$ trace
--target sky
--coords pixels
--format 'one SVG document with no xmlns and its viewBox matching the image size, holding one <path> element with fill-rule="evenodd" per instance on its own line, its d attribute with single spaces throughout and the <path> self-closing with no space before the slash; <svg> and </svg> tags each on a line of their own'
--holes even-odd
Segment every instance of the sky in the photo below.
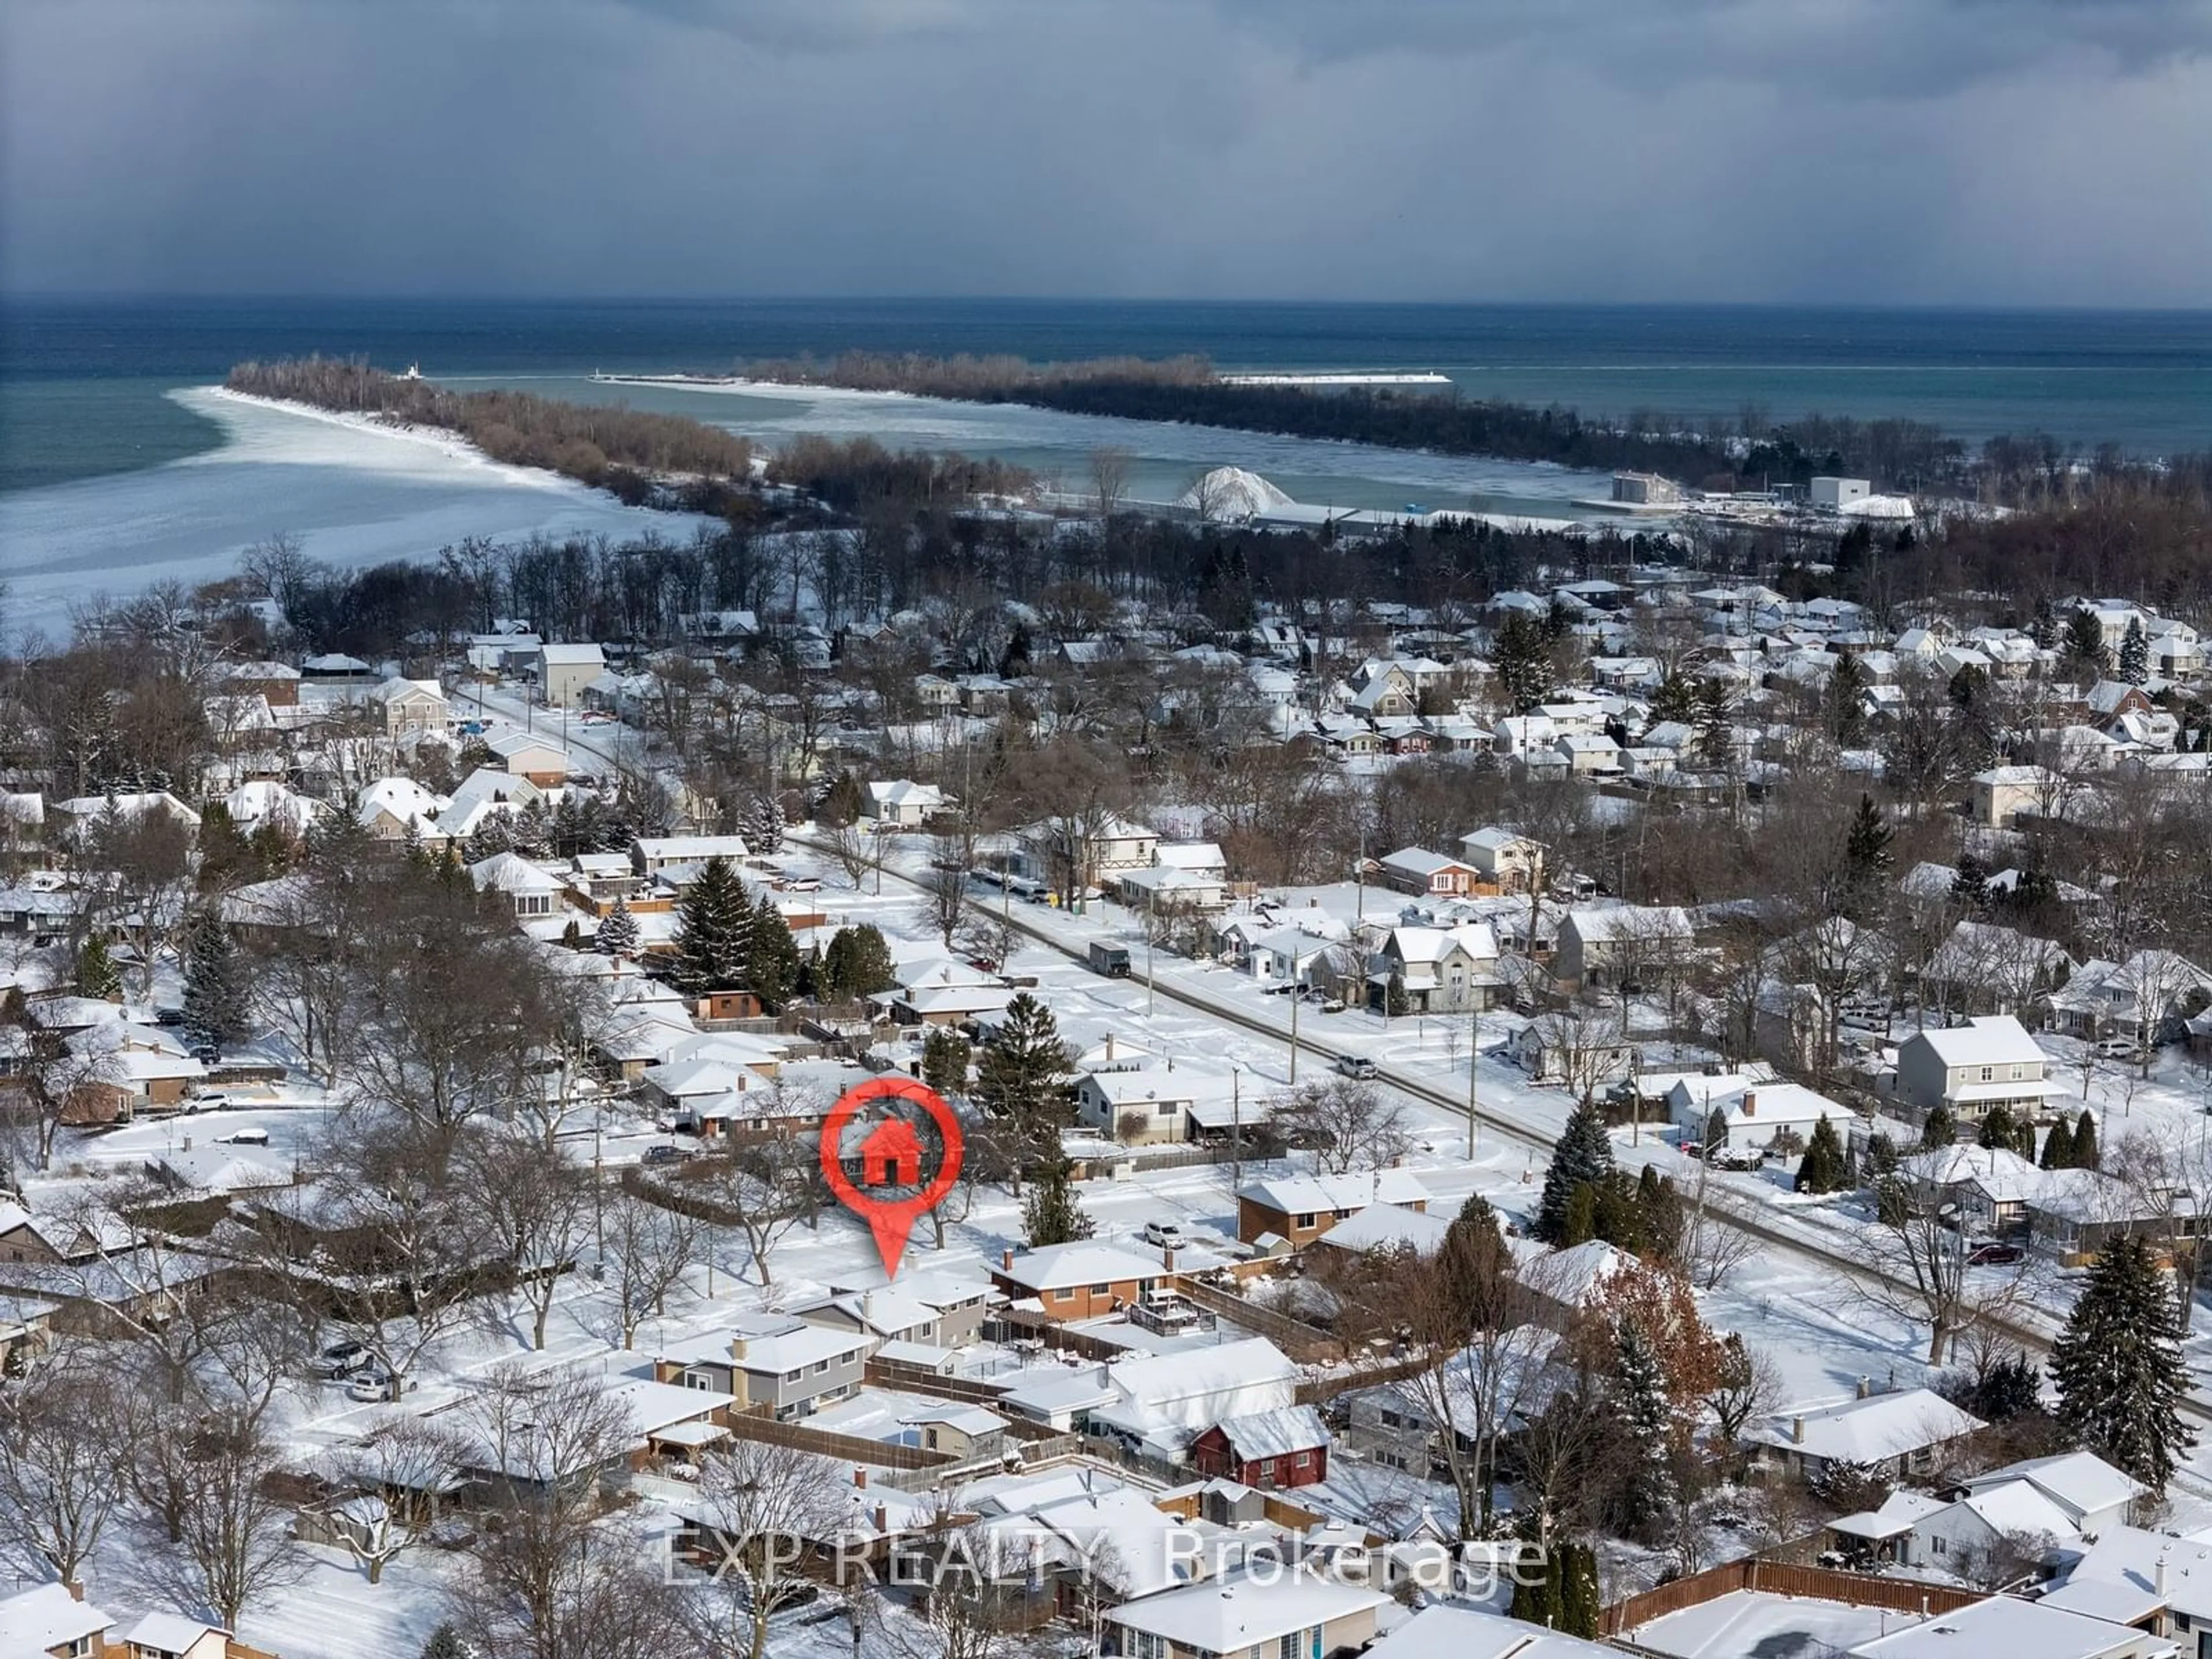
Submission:
<svg viewBox="0 0 2212 1659">
<path fill-rule="evenodd" d="M 0 0 L 0 290 L 24 293 L 925 295 L 2180 306 L 2212 302 L 2212 0 Z"/>
</svg>

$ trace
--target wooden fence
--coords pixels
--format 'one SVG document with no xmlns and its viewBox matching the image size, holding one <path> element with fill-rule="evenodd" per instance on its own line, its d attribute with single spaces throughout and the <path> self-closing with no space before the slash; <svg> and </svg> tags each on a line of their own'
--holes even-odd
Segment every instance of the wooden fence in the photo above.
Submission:
<svg viewBox="0 0 2212 1659">
<path fill-rule="evenodd" d="M 1191 1279 L 1183 1279 L 1179 1288 L 1196 1306 L 1271 1340 L 1293 1360 L 1302 1364 L 1328 1364 L 1343 1358 L 1342 1344 L 1328 1333 L 1291 1316 L 1264 1307 L 1243 1297 Z"/>
<path fill-rule="evenodd" d="M 1601 1613 L 1601 1634 L 1613 1638 L 1660 1617 L 1738 1591 L 1754 1591 L 1892 1610 L 1921 1616 L 1947 1613 L 1988 1598 L 1986 1594 L 1951 1586 L 1776 1562 L 1752 1556 L 1668 1583 L 1608 1607 Z"/>
<path fill-rule="evenodd" d="M 857 1465 L 897 1471 L 932 1470 L 957 1462 L 953 1454 L 845 1435 L 744 1412 L 731 1412 L 727 1425 L 733 1437 L 799 1449 Z"/>
</svg>

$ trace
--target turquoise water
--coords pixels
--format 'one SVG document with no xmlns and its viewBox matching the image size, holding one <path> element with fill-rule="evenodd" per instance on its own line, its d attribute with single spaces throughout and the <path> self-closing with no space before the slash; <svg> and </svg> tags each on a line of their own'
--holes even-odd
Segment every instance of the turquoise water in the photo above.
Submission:
<svg viewBox="0 0 2212 1659">
<path fill-rule="evenodd" d="M 212 448 L 221 428 L 162 395 L 172 387 L 210 384 L 240 358 L 358 354 L 394 368 L 416 362 L 432 377 L 574 380 L 595 369 L 640 372 L 727 368 L 740 359 L 862 349 L 1014 354 L 1035 359 L 1203 353 L 1226 368 L 1439 369 L 1472 395 L 1571 405 L 1596 416 L 1644 410 L 1731 421 L 1749 404 L 1781 420 L 1811 413 L 1925 420 L 1971 440 L 2039 429 L 2087 447 L 2108 441 L 2141 455 L 2212 449 L 2212 313 L 1880 311 L 1770 307 L 1322 305 L 1023 301 L 463 301 L 332 300 L 140 301 L 100 303 L 17 300 L 0 308 L 0 493 L 143 469 Z M 717 418 L 773 436 L 784 415 L 731 403 Z M 1034 445 L 1008 459 L 1079 465 Z"/>
</svg>

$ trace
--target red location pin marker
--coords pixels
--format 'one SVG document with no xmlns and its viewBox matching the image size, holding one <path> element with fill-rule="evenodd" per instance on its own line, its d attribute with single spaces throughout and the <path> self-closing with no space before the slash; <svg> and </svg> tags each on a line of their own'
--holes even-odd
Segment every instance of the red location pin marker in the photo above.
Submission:
<svg viewBox="0 0 2212 1659">
<path fill-rule="evenodd" d="M 915 1224 L 950 1194 L 963 1163 L 963 1137 L 959 1121 L 942 1097 L 912 1078 L 884 1075 L 858 1085 L 841 1097 L 822 1124 L 819 1158 L 825 1179 L 836 1198 L 868 1223 L 889 1279 L 895 1276 Z M 911 1100 L 921 1108 L 934 1125 L 940 1139 L 941 1155 L 937 1172 L 918 1192 L 905 1197 L 879 1197 L 864 1190 L 867 1185 L 896 1188 L 919 1184 L 923 1148 L 910 1121 L 902 1116 L 884 1117 L 861 1145 L 862 1182 L 857 1185 L 846 1170 L 842 1155 L 844 1128 L 871 1102 L 885 1098 Z"/>
</svg>

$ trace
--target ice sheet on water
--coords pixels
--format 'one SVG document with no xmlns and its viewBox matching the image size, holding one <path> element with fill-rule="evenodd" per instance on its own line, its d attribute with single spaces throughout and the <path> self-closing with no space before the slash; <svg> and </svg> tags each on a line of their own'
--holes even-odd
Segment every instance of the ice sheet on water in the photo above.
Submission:
<svg viewBox="0 0 2212 1659">
<path fill-rule="evenodd" d="M 99 592 L 126 595 L 158 579 L 203 581 L 232 573 L 242 550 L 278 531 L 298 534 L 310 556 L 342 567 L 430 556 L 469 535 L 506 540 L 581 534 L 632 539 L 653 529 L 671 540 L 685 541 L 705 519 L 626 507 L 611 497 L 552 475 L 497 464 L 443 434 L 404 432 L 229 398 L 209 388 L 171 394 L 223 426 L 226 443 L 219 450 L 150 470 L 0 496 L 0 580 L 7 585 L 6 626 L 65 633 L 70 606 Z"/>
</svg>

